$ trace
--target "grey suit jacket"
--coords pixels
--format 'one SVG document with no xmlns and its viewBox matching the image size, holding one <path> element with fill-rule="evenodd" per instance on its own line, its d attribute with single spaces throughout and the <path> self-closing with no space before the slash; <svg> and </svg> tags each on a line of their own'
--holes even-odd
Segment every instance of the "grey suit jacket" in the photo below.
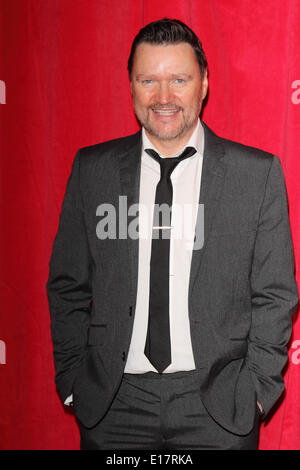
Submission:
<svg viewBox="0 0 300 470">
<path fill-rule="evenodd" d="M 189 286 L 189 312 L 192 345 L 196 367 L 199 372 L 199 393 L 208 413 L 221 425 L 232 432 L 243 435 L 251 431 L 257 410 L 257 400 L 262 404 L 266 416 L 285 388 L 281 372 L 287 360 L 287 344 L 291 334 L 292 320 L 298 301 L 285 183 L 279 159 L 271 154 L 218 137 L 203 122 L 205 139 L 200 201 L 204 206 L 204 244 L 202 249 L 193 252 Z M 133 135 L 80 149 L 76 155 L 63 202 L 57 234 L 54 241 L 47 289 L 50 312 L 56 374 L 55 379 L 59 395 L 63 401 L 73 392 L 75 416 L 87 427 L 93 427 L 107 411 L 120 384 L 130 343 L 134 318 L 137 289 L 138 257 L 138 240 L 120 238 L 100 240 L 96 235 L 96 228 L 99 218 L 95 212 L 100 203 L 110 203 L 118 210 L 120 195 L 127 196 L 127 205 L 138 203 L 141 154 L 141 131 Z"/>
</svg>

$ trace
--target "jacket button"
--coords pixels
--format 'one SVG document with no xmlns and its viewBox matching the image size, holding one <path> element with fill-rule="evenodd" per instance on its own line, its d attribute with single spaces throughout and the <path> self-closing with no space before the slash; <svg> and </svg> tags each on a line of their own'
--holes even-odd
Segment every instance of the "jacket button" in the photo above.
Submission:
<svg viewBox="0 0 300 470">
<path fill-rule="evenodd" d="M 130 306 L 129 311 L 129 315 L 131 318 L 132 314 L 132 306 Z"/>
<path fill-rule="evenodd" d="M 126 355 L 126 354 L 123 350 L 122 356 L 122 360 L 125 361 Z"/>
</svg>

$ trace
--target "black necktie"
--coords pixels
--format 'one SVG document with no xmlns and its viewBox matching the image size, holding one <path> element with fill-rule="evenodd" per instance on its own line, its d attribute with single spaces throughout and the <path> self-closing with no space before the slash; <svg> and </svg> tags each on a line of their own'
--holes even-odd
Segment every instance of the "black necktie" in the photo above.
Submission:
<svg viewBox="0 0 300 470">
<path fill-rule="evenodd" d="M 147 335 L 144 352 L 146 356 L 159 373 L 163 372 L 171 362 L 171 349 L 169 315 L 169 262 L 171 223 L 171 212 L 173 193 L 171 178 L 171 174 L 179 162 L 195 154 L 197 150 L 192 147 L 187 147 L 180 156 L 172 158 L 162 158 L 152 149 L 146 149 L 144 150 L 160 164 L 161 175 L 156 190 L 152 234 L 152 240 L 150 272 L 149 311 Z M 166 210 L 159 210 L 159 205 Z"/>
</svg>

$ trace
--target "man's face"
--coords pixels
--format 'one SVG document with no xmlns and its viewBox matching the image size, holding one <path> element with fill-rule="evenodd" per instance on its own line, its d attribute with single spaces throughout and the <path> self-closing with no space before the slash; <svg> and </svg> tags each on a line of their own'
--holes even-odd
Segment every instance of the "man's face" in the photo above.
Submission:
<svg viewBox="0 0 300 470">
<path fill-rule="evenodd" d="M 148 133 L 160 141 L 169 141 L 182 138 L 191 134 L 196 125 L 207 90 L 207 72 L 201 80 L 199 65 L 192 47 L 187 43 L 181 43 L 174 45 L 153 45 L 146 43 L 140 43 L 135 52 L 131 82 L 131 89 L 136 116 Z"/>
</svg>

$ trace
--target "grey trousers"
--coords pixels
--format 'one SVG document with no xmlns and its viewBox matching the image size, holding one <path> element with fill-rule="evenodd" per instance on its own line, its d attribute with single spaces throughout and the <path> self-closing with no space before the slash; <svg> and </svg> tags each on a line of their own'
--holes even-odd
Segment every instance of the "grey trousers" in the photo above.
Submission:
<svg viewBox="0 0 300 470">
<path fill-rule="evenodd" d="M 152 372 L 145 374 L 124 374 L 120 387 L 108 411 L 99 423 L 91 429 L 87 429 L 78 421 L 80 432 L 82 450 L 118 450 L 133 449 L 137 450 L 158 449 L 179 450 L 183 449 L 200 450 L 224 450 L 228 449 L 245 450 L 257 450 L 260 415 L 258 410 L 256 423 L 252 431 L 243 437 L 231 433 L 220 426 L 210 417 L 202 403 L 199 392 L 199 383 L 197 379 L 197 371 L 189 371 L 170 374 L 157 374 Z"/>
</svg>

